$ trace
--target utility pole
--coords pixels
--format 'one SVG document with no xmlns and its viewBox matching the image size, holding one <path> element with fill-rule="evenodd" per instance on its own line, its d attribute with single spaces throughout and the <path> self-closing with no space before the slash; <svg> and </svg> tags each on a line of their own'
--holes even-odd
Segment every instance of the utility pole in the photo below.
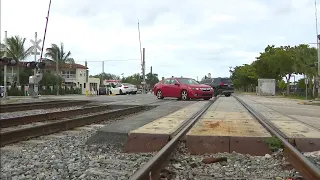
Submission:
<svg viewBox="0 0 320 180">
<path fill-rule="evenodd" d="M 232 75 L 232 69 L 231 71 L 232 67 L 230 65 L 229 69 L 230 75 L 230 79 Z"/>
<path fill-rule="evenodd" d="M 60 78 L 59 67 L 59 60 L 60 62 L 59 57 L 57 52 L 56 57 L 56 66 L 57 80 L 57 97 L 59 95 L 60 85 L 58 80 L 60 80 L 59 76 Z"/>
<path fill-rule="evenodd" d="M 6 98 L 7 96 L 7 65 L 4 65 L 4 91 L 3 98 Z M 5 31 L 5 37 L 4 39 L 5 43 L 4 41 L 5 46 L 4 57 L 7 57 L 7 48 L 6 50 L 7 46 L 7 31 Z"/>
<path fill-rule="evenodd" d="M 146 92 L 146 90 L 145 83 L 146 83 L 145 80 L 145 48 L 143 48 L 142 51 L 142 75 L 143 83 L 142 81 L 143 90 L 143 94 L 147 93 Z"/>
<path fill-rule="evenodd" d="M 320 35 L 318 35 L 317 38 L 317 71 L 318 69 L 317 74 L 314 79 L 315 93 L 315 97 L 318 98 L 320 93 L 320 86 L 319 88 L 320 84 L 320 42 L 319 44 L 320 40 Z"/>
<path fill-rule="evenodd" d="M 152 66 L 151 65 L 150 70 L 151 76 L 153 74 L 152 70 Z"/>
<path fill-rule="evenodd" d="M 320 36 L 318 32 L 318 28 L 317 15 L 317 1 L 315 0 L 315 20 L 317 40 L 317 61 L 318 59 L 317 66 L 318 72 L 316 76 L 314 78 L 314 88 L 315 86 L 314 90 L 316 91 L 314 91 L 315 97 L 318 97 L 320 93 L 320 86 L 319 88 L 320 84 L 320 46 L 319 42 Z"/>
</svg>

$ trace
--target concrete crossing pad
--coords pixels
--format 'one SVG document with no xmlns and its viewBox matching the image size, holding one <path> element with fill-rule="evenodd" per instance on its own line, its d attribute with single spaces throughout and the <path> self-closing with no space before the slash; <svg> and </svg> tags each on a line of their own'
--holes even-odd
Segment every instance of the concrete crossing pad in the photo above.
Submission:
<svg viewBox="0 0 320 180">
<path fill-rule="evenodd" d="M 262 125 L 250 115 L 247 111 L 237 100 L 232 97 L 222 97 L 217 100 L 199 120 L 191 130 L 186 134 L 186 141 L 187 147 L 191 154 L 217 153 L 218 152 L 231 152 L 235 151 L 239 153 L 258 155 L 263 155 L 270 152 L 268 147 L 264 142 L 266 139 L 271 137 L 270 133 L 262 127 Z"/>
<path fill-rule="evenodd" d="M 239 96 L 239 98 L 249 105 L 253 109 L 255 110 L 263 116 L 275 126 L 285 137 L 287 139 L 295 145 L 300 151 L 307 152 L 316 151 L 320 150 L 320 130 L 317 125 L 319 123 L 313 123 L 316 121 L 310 121 L 311 118 L 315 120 L 320 118 L 312 117 L 302 119 L 301 116 L 296 116 L 297 118 L 284 115 L 274 109 L 268 107 L 256 101 L 249 99 L 251 98 Z"/>
<path fill-rule="evenodd" d="M 127 142 L 125 146 L 125 152 L 151 152 L 160 150 L 170 139 L 170 136 L 182 125 L 184 121 L 188 120 L 208 103 L 208 101 L 201 101 L 190 105 L 177 111 L 155 120 L 143 126 L 129 132 L 129 137 Z"/>
</svg>

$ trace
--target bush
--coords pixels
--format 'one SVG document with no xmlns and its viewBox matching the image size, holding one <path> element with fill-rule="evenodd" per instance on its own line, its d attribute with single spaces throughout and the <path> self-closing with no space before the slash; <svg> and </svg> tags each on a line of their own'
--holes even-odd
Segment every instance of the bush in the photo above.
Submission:
<svg viewBox="0 0 320 180">
<path fill-rule="evenodd" d="M 20 91 L 17 87 L 12 87 L 9 89 L 8 87 L 7 92 L 8 96 L 24 96 L 23 88 L 22 87 Z"/>
</svg>

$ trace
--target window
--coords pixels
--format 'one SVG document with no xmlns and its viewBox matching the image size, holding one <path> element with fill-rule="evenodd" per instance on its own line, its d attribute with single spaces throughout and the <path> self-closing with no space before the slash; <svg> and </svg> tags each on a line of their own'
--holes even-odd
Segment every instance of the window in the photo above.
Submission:
<svg viewBox="0 0 320 180">
<path fill-rule="evenodd" d="M 170 84 L 170 79 L 166 79 L 163 84 Z"/>
<path fill-rule="evenodd" d="M 177 79 L 181 82 L 179 83 L 186 84 L 200 84 L 198 82 L 193 79 L 189 78 L 179 78 Z"/>
<path fill-rule="evenodd" d="M 208 83 L 208 84 L 212 83 L 213 79 L 205 79 L 201 82 L 204 83 Z"/>
<path fill-rule="evenodd" d="M 84 83 L 84 89 L 86 89 L 86 83 Z"/>
<path fill-rule="evenodd" d="M 171 79 L 171 83 L 169 84 L 175 84 L 179 82 L 175 79 Z"/>
</svg>

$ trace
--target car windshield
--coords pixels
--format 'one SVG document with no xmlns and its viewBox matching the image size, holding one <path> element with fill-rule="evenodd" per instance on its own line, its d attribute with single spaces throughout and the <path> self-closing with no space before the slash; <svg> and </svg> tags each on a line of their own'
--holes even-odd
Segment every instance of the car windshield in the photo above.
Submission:
<svg viewBox="0 0 320 180">
<path fill-rule="evenodd" d="M 232 84 L 232 80 L 229 78 L 221 78 L 221 82 L 228 84 Z"/>
<path fill-rule="evenodd" d="M 211 83 L 212 81 L 212 79 L 205 79 L 201 82 L 204 83 Z"/>
<path fill-rule="evenodd" d="M 198 82 L 193 79 L 189 78 L 178 78 L 179 81 L 183 84 L 200 84 Z"/>
</svg>

